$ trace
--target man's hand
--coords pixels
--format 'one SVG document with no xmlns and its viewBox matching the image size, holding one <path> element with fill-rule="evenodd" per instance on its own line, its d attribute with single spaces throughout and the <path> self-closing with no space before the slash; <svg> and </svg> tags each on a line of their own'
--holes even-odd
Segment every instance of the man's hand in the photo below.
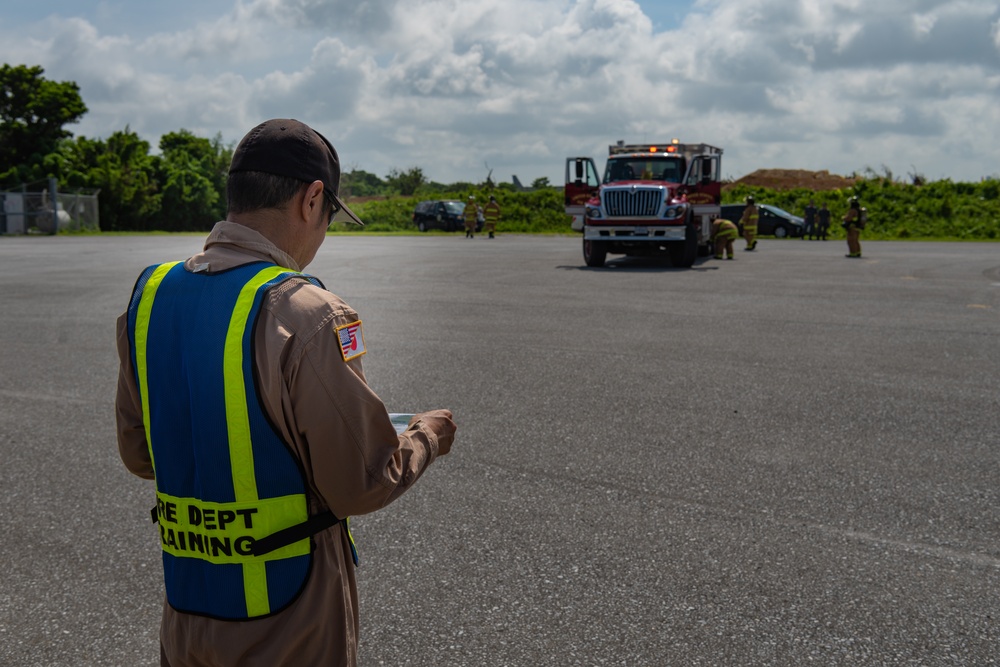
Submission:
<svg viewBox="0 0 1000 667">
<path fill-rule="evenodd" d="M 454 438 L 457 427 L 453 419 L 453 415 L 451 411 L 446 409 L 439 409 L 418 414 L 414 416 L 410 423 L 412 425 L 417 422 L 421 422 L 425 424 L 436 434 L 438 443 L 438 455 L 445 455 L 450 451 Z"/>
</svg>

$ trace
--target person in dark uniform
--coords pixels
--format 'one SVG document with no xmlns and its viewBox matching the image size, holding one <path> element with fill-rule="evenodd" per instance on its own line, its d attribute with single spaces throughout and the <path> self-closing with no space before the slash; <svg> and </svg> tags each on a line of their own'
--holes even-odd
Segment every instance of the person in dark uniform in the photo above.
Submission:
<svg viewBox="0 0 1000 667">
<path fill-rule="evenodd" d="M 804 227 L 803 240 L 807 237 L 811 240 L 818 237 L 816 226 L 816 222 L 817 210 L 812 199 L 809 202 L 804 211 Z"/>
<path fill-rule="evenodd" d="M 817 237 L 822 240 L 827 240 L 831 214 L 826 203 L 823 203 L 817 214 Z"/>
</svg>

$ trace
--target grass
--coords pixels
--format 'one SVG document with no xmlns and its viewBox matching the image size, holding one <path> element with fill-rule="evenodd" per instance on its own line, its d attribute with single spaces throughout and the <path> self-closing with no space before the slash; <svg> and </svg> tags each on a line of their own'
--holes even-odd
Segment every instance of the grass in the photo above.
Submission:
<svg viewBox="0 0 1000 667">
<path fill-rule="evenodd" d="M 869 222 L 862 235 L 867 240 L 966 241 L 1000 241 L 1000 182 L 990 179 L 977 183 L 954 183 L 947 180 L 920 185 L 902 184 L 882 177 L 859 181 L 850 189 L 813 191 L 802 188 L 785 191 L 740 185 L 726 188 L 722 203 L 739 203 L 748 195 L 753 195 L 758 203 L 772 204 L 800 216 L 811 199 L 818 208 L 825 202 L 832 213 L 831 239 L 845 239 L 845 234 L 840 225 L 841 216 L 846 212 L 850 198 L 856 195 L 868 211 Z M 453 199 L 464 201 L 472 194 L 482 203 L 493 193 L 501 207 L 502 217 L 496 231 L 501 234 L 534 234 L 575 236 L 564 210 L 563 195 L 561 188 L 547 188 L 526 192 L 498 189 L 473 188 L 467 191 L 399 196 L 353 203 L 351 207 L 367 224 L 361 231 L 346 223 L 335 223 L 329 233 L 344 236 L 446 235 L 459 233 L 438 231 L 418 232 L 412 221 L 412 212 L 418 202 L 424 199 Z M 59 234 L 130 234 L 136 232 L 100 232 L 74 231 Z M 215 221 L 210 221 L 202 232 L 184 232 L 193 235 L 208 233 Z M 137 233 L 156 234 L 175 233 L 150 231 Z"/>
</svg>

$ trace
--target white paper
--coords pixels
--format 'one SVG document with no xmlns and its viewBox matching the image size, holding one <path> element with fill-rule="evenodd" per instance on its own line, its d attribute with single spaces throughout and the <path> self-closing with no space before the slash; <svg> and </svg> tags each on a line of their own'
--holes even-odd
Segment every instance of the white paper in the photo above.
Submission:
<svg viewBox="0 0 1000 667">
<path fill-rule="evenodd" d="M 406 429 L 411 419 L 415 416 L 414 414 L 400 413 L 389 413 L 389 417 L 395 428 L 397 434 L 402 434 Z"/>
</svg>

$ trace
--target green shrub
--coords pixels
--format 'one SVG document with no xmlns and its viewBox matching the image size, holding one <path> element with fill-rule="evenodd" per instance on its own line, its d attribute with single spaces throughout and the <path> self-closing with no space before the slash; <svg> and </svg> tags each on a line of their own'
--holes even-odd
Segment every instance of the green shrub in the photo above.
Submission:
<svg viewBox="0 0 1000 667">
<path fill-rule="evenodd" d="M 501 208 L 501 219 L 497 229 L 501 233 L 570 233 L 570 217 L 565 214 L 563 194 L 561 188 L 547 188 L 524 192 L 515 192 L 501 187 L 491 191 Z M 398 196 L 350 204 L 351 208 L 365 223 L 364 232 L 390 232 L 415 231 L 412 214 L 417 202 L 427 199 L 450 199 L 465 201 L 471 194 L 483 206 L 489 201 L 490 191 L 471 187 L 465 190 L 445 192 L 423 189 L 411 197 Z M 331 231 L 357 231 L 356 225 L 336 224 Z"/>
<path fill-rule="evenodd" d="M 811 198 L 818 208 L 826 203 L 831 212 L 831 237 L 844 238 L 840 220 L 848 209 L 850 197 L 857 196 L 868 211 L 869 223 L 864 232 L 865 239 L 953 239 L 974 241 L 1000 239 L 1000 181 L 988 179 L 976 184 L 958 183 L 944 180 L 918 185 L 894 182 L 886 178 L 877 177 L 858 181 L 853 188 L 824 191 L 814 191 L 804 188 L 782 191 L 767 188 L 738 185 L 725 189 L 723 203 L 739 203 L 752 194 L 758 202 L 774 205 L 800 216 Z M 571 233 L 569 217 L 565 214 L 562 189 L 554 186 L 520 193 L 504 186 L 490 190 L 467 184 L 459 184 L 449 189 L 433 182 L 422 186 L 413 197 L 394 196 L 351 204 L 352 209 L 366 222 L 363 232 L 413 232 L 412 213 L 418 202 L 427 199 L 452 199 L 464 201 L 472 194 L 484 206 L 492 192 L 501 206 L 502 217 L 497 231 L 511 233 Z M 359 231 L 352 225 L 334 225 L 334 231 Z"/>
<path fill-rule="evenodd" d="M 995 179 L 986 179 L 979 183 L 955 183 L 947 179 L 919 185 L 895 182 L 884 178 L 869 178 L 857 182 L 854 187 L 842 190 L 814 191 L 800 188 L 784 191 L 738 184 L 723 192 L 723 203 L 739 203 L 752 194 L 758 203 L 772 204 L 800 216 L 811 198 L 819 208 L 825 202 L 831 212 L 831 233 L 836 238 L 844 238 L 844 232 L 839 222 L 848 209 L 850 197 L 857 196 L 868 212 L 869 222 L 864 232 L 866 239 L 953 239 L 974 241 L 1000 239 L 1000 183 Z"/>
</svg>

